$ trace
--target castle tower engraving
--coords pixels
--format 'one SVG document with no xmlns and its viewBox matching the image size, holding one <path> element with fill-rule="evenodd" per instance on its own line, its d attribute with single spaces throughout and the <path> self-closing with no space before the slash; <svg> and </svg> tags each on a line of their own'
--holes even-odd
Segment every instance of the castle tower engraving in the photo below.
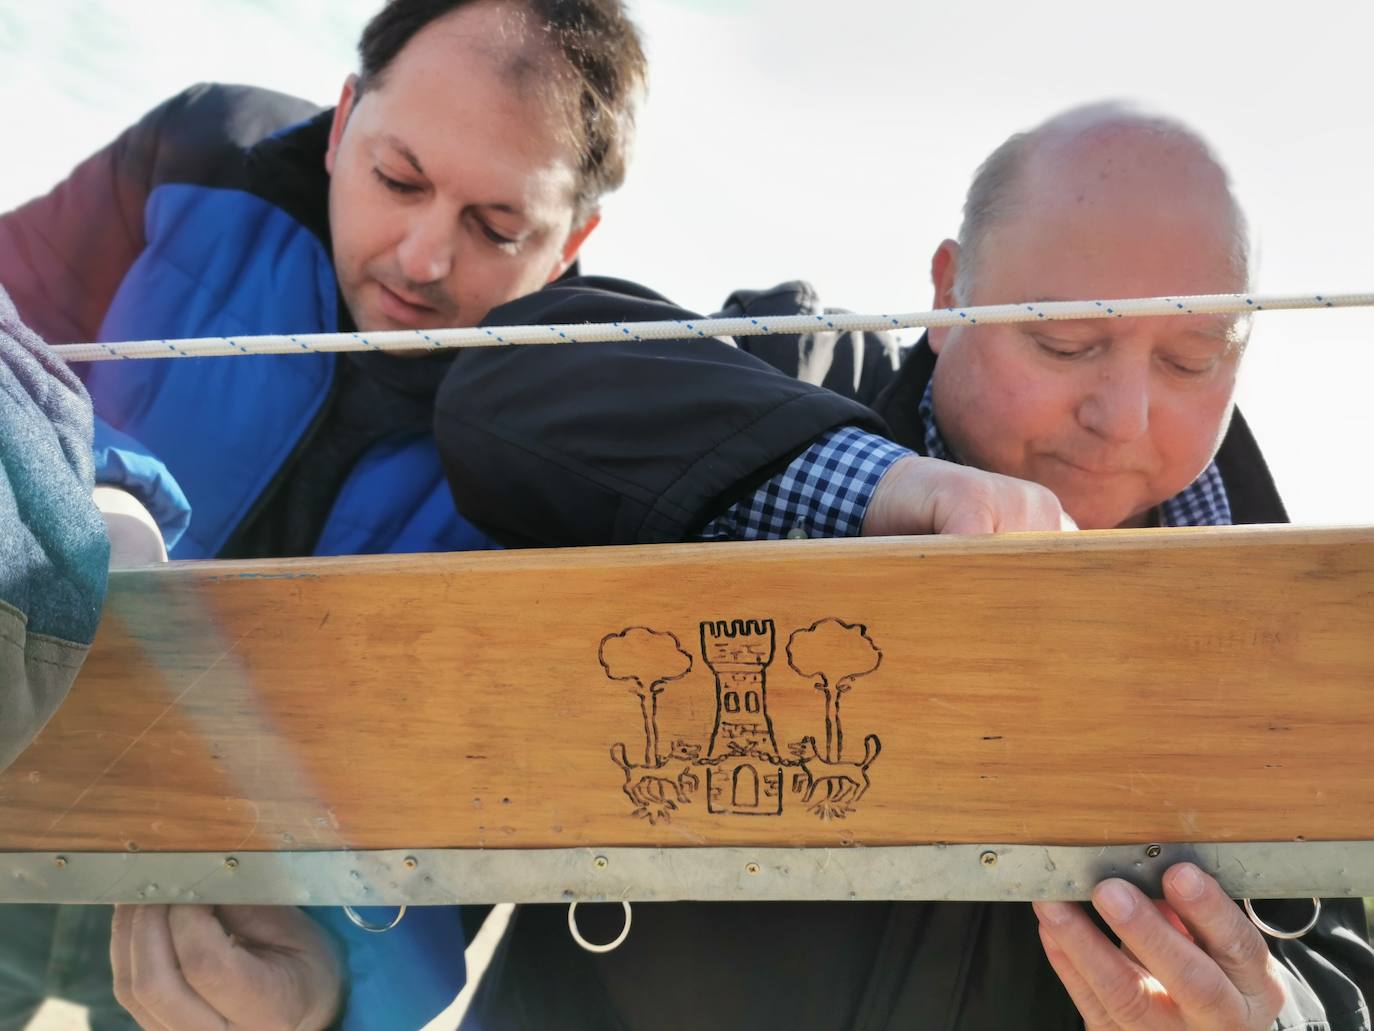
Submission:
<svg viewBox="0 0 1374 1031">
<path fill-rule="evenodd" d="M 773 620 L 709 620 L 700 623 L 702 655 L 715 676 L 716 718 L 707 758 L 708 808 L 710 812 L 749 815 L 776 815 L 781 813 L 783 773 L 772 722 L 767 710 L 766 671 L 775 654 L 775 630 Z"/>
</svg>

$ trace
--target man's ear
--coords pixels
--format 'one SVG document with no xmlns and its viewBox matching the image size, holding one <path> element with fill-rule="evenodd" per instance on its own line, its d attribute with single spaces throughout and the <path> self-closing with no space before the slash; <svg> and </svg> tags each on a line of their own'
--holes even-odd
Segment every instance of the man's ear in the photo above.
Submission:
<svg viewBox="0 0 1374 1031">
<path fill-rule="evenodd" d="M 600 212 L 593 212 L 582 224 L 573 228 L 563 246 L 561 254 L 546 282 L 552 282 L 564 274 L 576 259 L 581 246 L 599 224 L 601 219 Z"/>
<path fill-rule="evenodd" d="M 325 166 L 328 173 L 332 176 L 338 149 L 345 129 L 357 98 L 358 75 L 351 74 L 345 79 L 341 92 L 340 98 L 333 115 L 325 158 Z"/>
<path fill-rule="evenodd" d="M 932 307 L 936 309 L 956 307 L 955 288 L 959 268 L 960 252 L 959 244 L 950 238 L 941 243 L 932 257 L 931 272 L 934 294 Z M 938 355 L 943 347 L 948 327 L 931 327 L 928 332 L 928 339 L 931 349 Z"/>
</svg>

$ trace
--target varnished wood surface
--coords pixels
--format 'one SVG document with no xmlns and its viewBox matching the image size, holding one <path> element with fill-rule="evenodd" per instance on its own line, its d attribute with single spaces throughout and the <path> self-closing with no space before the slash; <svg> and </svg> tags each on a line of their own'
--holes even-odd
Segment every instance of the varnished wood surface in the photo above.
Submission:
<svg viewBox="0 0 1374 1031">
<path fill-rule="evenodd" d="M 0 777 L 0 850 L 196 851 L 364 848 L 904 844 L 939 842 L 1103 843 L 1374 838 L 1374 529 L 1237 528 L 964 539 L 810 542 L 237 563 L 186 563 L 114 575 L 99 638 L 69 700 L 34 746 Z M 805 769 L 737 755 L 709 766 L 781 770 L 781 804 L 763 788 L 758 812 L 710 812 L 706 763 L 691 763 L 682 805 L 662 779 L 639 786 L 640 816 L 612 746 L 631 763 L 645 764 L 646 724 L 633 680 L 611 680 L 602 639 L 636 626 L 674 635 L 692 669 L 660 685 L 655 724 L 662 756 L 679 740 L 698 746 L 700 759 L 729 755 L 717 723 L 717 684 L 702 649 L 702 621 L 772 620 L 774 646 L 764 694 L 779 754 L 809 735 L 825 753 L 826 696 L 788 660 L 792 634 L 825 620 L 836 635 L 854 671 L 876 662 L 842 697 L 843 761 L 861 761 L 870 734 L 881 742 L 862 798 L 849 783 L 819 781 L 809 804 Z M 822 645 L 815 636 L 799 638 L 797 666 Z M 812 809 L 835 792 L 828 819 Z"/>
</svg>

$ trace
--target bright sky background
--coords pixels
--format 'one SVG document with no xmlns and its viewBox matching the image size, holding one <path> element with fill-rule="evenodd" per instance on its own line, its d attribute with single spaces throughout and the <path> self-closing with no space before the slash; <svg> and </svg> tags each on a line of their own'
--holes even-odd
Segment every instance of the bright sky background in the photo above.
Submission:
<svg viewBox="0 0 1374 1031">
<path fill-rule="evenodd" d="M 938 241 L 957 232 L 963 193 L 976 164 L 1004 137 L 1068 106 L 1101 98 L 1129 98 L 1185 119 L 1211 139 L 1234 173 L 1259 240 L 1259 291 L 1373 291 L 1374 60 L 1370 58 L 1374 5 L 1365 0 L 1310 0 L 1300 5 L 1158 0 L 1145 6 L 1068 0 L 935 3 L 798 0 L 631 0 L 649 45 L 653 83 L 629 184 L 605 206 L 606 219 L 584 251 L 584 269 L 643 281 L 689 307 L 712 311 L 732 289 L 809 277 L 826 303 L 856 310 L 912 310 L 930 307 L 928 260 Z M 353 62 L 356 36 L 378 0 L 48 0 L 0 6 L 0 116 L 6 131 L 0 174 L 0 211 L 45 190 L 74 164 L 162 99 L 196 80 L 265 84 L 330 105 Z M 1374 439 L 1374 310 L 1259 315 L 1239 396 L 1297 521 L 1374 523 L 1374 481 L 1368 451 Z"/>
</svg>

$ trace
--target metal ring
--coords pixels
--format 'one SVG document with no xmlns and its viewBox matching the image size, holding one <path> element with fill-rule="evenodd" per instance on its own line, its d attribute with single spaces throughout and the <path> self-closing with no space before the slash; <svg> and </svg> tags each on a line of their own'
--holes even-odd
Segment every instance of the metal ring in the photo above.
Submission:
<svg viewBox="0 0 1374 1031">
<path fill-rule="evenodd" d="M 393 929 L 399 924 L 406 912 L 407 906 L 401 905 L 393 918 L 389 923 L 382 925 L 369 923 L 359 916 L 353 907 L 344 905 L 343 910 L 348 919 L 358 928 L 369 933 L 384 933 Z"/>
<path fill-rule="evenodd" d="M 1294 931 L 1286 931 L 1275 928 L 1268 924 L 1257 915 L 1249 898 L 1243 899 L 1244 908 L 1250 920 L 1262 933 L 1272 938 L 1280 940 L 1295 940 L 1301 938 L 1311 931 L 1317 924 L 1321 911 L 1322 906 L 1320 898 L 1313 897 L 1314 911 L 1309 921 L 1301 929 Z"/>
<path fill-rule="evenodd" d="M 619 934 L 612 942 L 599 945 L 588 942 L 581 934 L 576 923 L 575 912 L 578 903 L 574 902 L 570 904 L 568 912 L 568 927 L 573 940 L 582 948 L 588 952 L 600 954 L 608 953 L 618 948 L 627 938 L 631 927 L 632 913 L 631 906 L 628 901 L 622 901 L 625 918 L 624 926 Z"/>
</svg>

